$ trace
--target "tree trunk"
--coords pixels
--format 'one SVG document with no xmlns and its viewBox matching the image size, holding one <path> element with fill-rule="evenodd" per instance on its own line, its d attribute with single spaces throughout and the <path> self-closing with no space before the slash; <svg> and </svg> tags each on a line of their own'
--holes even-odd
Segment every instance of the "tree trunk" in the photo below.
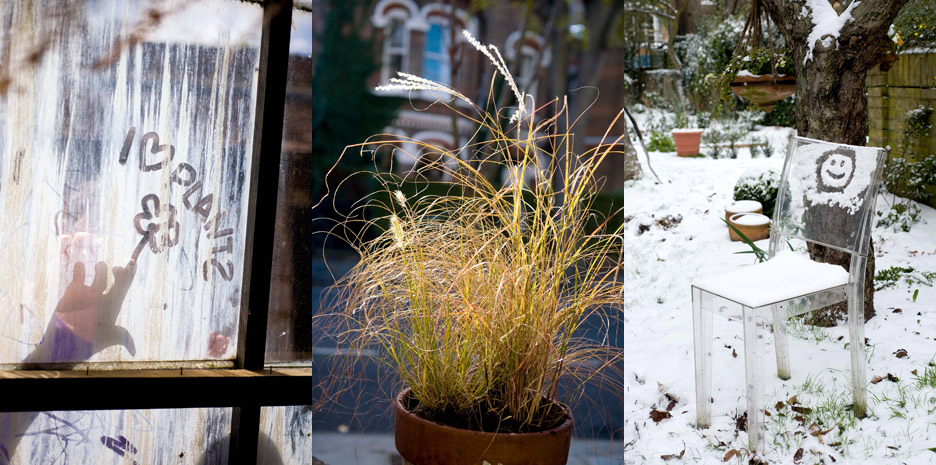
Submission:
<svg viewBox="0 0 936 465">
<path fill-rule="evenodd" d="M 867 72 L 872 64 L 867 60 L 847 60 L 834 50 L 835 44 L 827 48 L 816 48 L 812 59 L 804 66 L 797 66 L 797 94 L 796 105 L 798 134 L 809 138 L 855 145 L 865 145 L 867 130 L 867 103 L 865 93 L 865 80 Z M 808 323 L 821 326 L 833 326 L 847 320 L 847 303 L 843 302 L 814 311 L 805 319 Z M 873 242 L 869 252 L 864 278 L 865 320 L 871 319 L 875 314 L 873 298 L 875 263 Z M 818 245 L 811 245 L 809 249 L 812 259 L 822 262 L 838 264 L 848 270 L 850 263 L 850 254 Z M 806 58 L 802 49 L 800 54 L 794 54 L 794 59 L 801 63 Z M 838 218 L 827 218 L 823 223 L 832 224 L 840 222 Z"/>
<path fill-rule="evenodd" d="M 808 8 L 801 3 L 782 0 L 762 0 L 770 17 L 777 25 L 791 49 L 797 77 L 797 89 L 796 110 L 798 135 L 811 138 L 854 145 L 865 145 L 867 130 L 867 104 L 865 94 L 865 79 L 868 70 L 879 63 L 891 46 L 885 32 L 906 0 L 866 0 L 849 4 L 848 11 L 852 18 L 840 28 L 838 37 L 827 34 L 810 43 L 806 40 L 813 31 L 814 19 L 832 11 L 830 4 L 812 3 Z M 807 320 L 813 324 L 834 325 L 847 318 L 847 305 L 843 303 L 815 311 Z M 873 279 L 875 267 L 873 242 L 869 252 L 865 276 L 865 319 L 874 316 L 873 295 Z M 849 263 L 849 255 L 823 246 L 810 246 L 810 254 L 814 260 L 843 265 L 847 270 Z M 838 222 L 836 218 L 827 218 L 824 223 L 834 224 Z M 828 9 L 817 13 L 811 8 Z"/>
</svg>

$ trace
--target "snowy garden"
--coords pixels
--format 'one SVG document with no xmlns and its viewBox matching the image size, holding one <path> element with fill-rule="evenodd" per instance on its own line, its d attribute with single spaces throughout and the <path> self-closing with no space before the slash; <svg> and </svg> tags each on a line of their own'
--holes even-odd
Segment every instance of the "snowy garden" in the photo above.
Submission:
<svg viewBox="0 0 936 465">
<path fill-rule="evenodd" d="M 748 149 L 740 149 L 737 159 L 681 158 L 670 152 L 650 152 L 650 160 L 663 182 L 648 176 L 634 182 L 626 191 L 625 206 L 629 219 L 626 235 L 625 269 L 626 303 L 625 317 L 627 383 L 623 453 L 629 463 L 746 463 L 749 459 L 744 421 L 745 401 L 743 342 L 740 323 L 715 318 L 713 421 L 711 429 L 696 430 L 690 282 L 756 262 L 747 245 L 729 240 L 723 209 L 733 201 L 735 183 L 769 172 L 779 173 L 783 163 L 782 153 L 792 130 L 761 126 L 750 134 L 770 141 L 777 148 L 777 156 L 752 158 Z M 916 203 L 921 219 L 906 232 L 895 226 L 876 226 L 872 233 L 877 259 L 875 306 L 877 315 L 866 323 L 868 374 L 868 418 L 857 420 L 850 410 L 851 398 L 847 325 L 826 328 L 804 325 L 799 319 L 789 320 L 792 379 L 784 381 L 775 376 L 771 337 L 767 343 L 767 448 L 755 458 L 773 463 L 936 463 L 936 426 L 933 422 L 936 403 L 936 288 L 936 209 Z M 877 199 L 877 209 L 887 211 L 890 194 Z M 766 251 L 767 239 L 755 243 Z"/>
</svg>

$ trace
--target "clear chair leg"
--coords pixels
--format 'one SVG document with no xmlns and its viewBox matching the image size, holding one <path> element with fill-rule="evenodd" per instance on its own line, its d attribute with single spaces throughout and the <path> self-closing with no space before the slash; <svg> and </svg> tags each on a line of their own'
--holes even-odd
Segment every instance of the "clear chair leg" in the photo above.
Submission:
<svg viewBox="0 0 936 465">
<path fill-rule="evenodd" d="M 764 450 L 764 400 L 765 326 L 757 316 L 755 311 L 748 307 L 743 307 L 744 344 L 745 352 L 745 367 L 747 407 L 747 426 L 750 450 Z"/>
<path fill-rule="evenodd" d="M 786 330 L 786 309 L 784 305 L 779 304 L 770 306 L 773 316 L 773 327 L 775 351 L 778 377 L 784 380 L 789 380 L 791 376 L 791 372 L 788 346 Z"/>
<path fill-rule="evenodd" d="M 693 287 L 692 291 L 693 313 L 693 330 L 697 413 L 697 428 L 705 428 L 711 426 L 711 419 L 712 371 L 713 327 L 712 299 L 711 295 Z"/>
<path fill-rule="evenodd" d="M 855 415 L 859 418 L 865 417 L 867 409 L 865 344 L 863 275 L 859 276 L 850 276 L 853 285 L 849 286 L 848 301 L 848 317 L 852 375 L 852 389 Z M 865 270 L 866 259 L 853 254 L 851 269 Z"/>
</svg>

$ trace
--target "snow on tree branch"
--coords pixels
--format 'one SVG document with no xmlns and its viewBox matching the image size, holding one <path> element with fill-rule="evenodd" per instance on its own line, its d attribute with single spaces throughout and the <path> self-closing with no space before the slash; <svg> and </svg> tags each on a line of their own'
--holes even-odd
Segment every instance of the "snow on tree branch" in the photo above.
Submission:
<svg viewBox="0 0 936 465">
<path fill-rule="evenodd" d="M 807 52 L 803 61 L 804 65 L 813 58 L 813 50 L 820 46 L 826 49 L 833 46 L 837 46 L 837 40 L 841 33 L 842 27 L 847 23 L 854 20 L 851 13 L 854 8 L 861 4 L 861 0 L 852 2 L 840 16 L 827 0 L 806 0 L 800 15 L 808 18 L 812 21 L 813 27 L 806 40 Z"/>
</svg>

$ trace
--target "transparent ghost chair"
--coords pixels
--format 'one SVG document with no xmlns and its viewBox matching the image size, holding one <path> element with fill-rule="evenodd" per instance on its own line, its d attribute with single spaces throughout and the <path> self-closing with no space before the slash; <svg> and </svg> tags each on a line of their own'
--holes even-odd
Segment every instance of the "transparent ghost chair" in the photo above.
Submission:
<svg viewBox="0 0 936 465">
<path fill-rule="evenodd" d="M 743 331 L 749 449 L 764 450 L 765 329 L 768 324 L 773 325 L 778 377 L 790 379 L 790 366 L 785 327 L 786 319 L 847 299 L 853 397 L 856 414 L 863 416 L 866 406 L 866 385 L 864 343 L 864 276 L 870 240 L 870 226 L 886 153 L 882 148 L 851 146 L 798 137 L 791 142 L 783 170 L 771 230 L 767 261 L 703 279 L 692 284 L 697 423 L 699 429 L 711 426 L 713 323 L 713 314 L 718 314 L 743 321 Z M 841 266 L 811 261 L 807 250 L 810 244 L 819 244 L 851 254 L 849 271 Z"/>
</svg>

